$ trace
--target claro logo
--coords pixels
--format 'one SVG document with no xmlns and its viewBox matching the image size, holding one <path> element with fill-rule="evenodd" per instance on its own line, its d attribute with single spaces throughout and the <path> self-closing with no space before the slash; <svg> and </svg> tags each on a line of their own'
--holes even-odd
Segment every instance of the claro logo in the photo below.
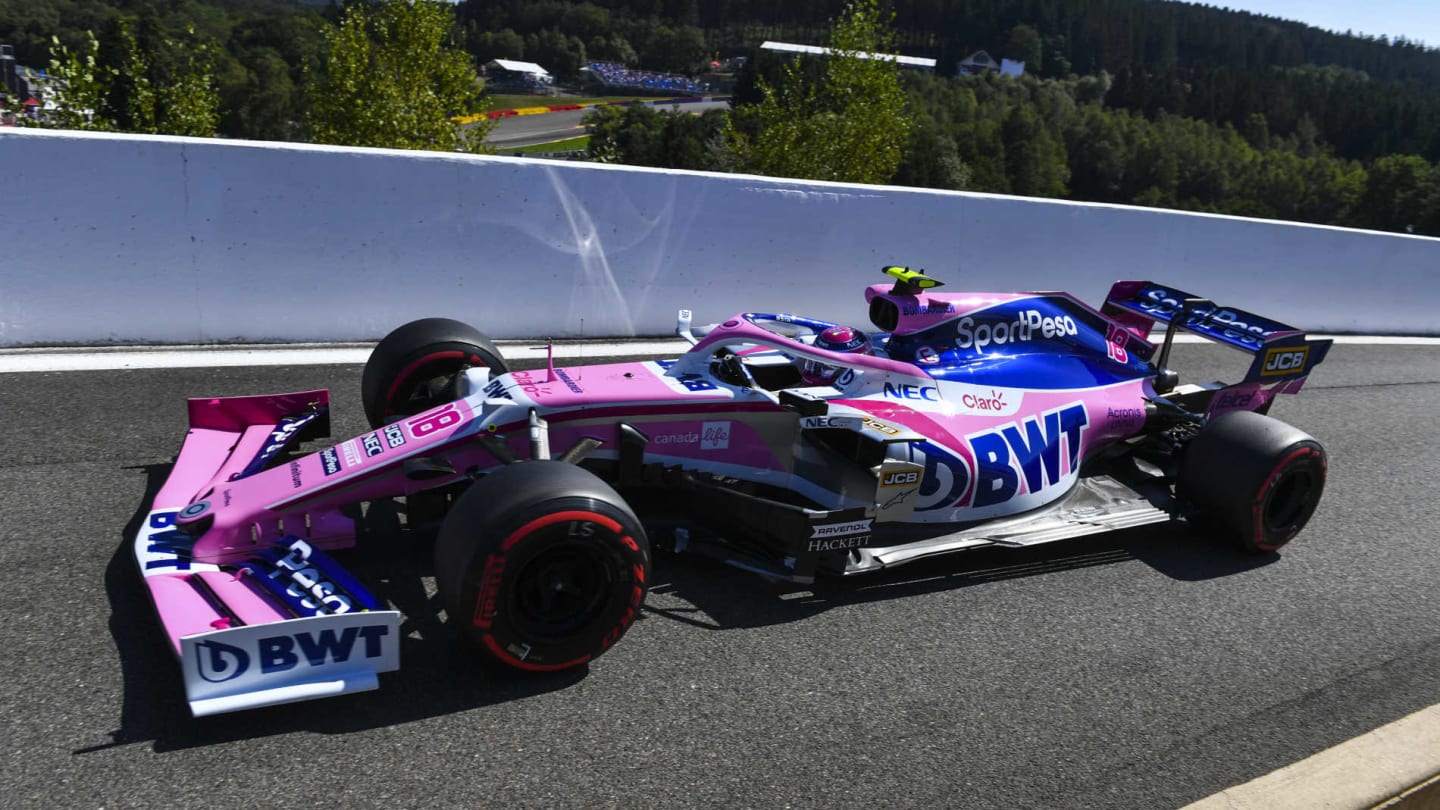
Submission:
<svg viewBox="0 0 1440 810">
<path fill-rule="evenodd" d="M 1006 412 L 1006 404 L 1003 393 L 991 390 L 988 395 L 963 394 L 961 401 L 965 407 L 979 411 L 996 412 Z"/>
</svg>

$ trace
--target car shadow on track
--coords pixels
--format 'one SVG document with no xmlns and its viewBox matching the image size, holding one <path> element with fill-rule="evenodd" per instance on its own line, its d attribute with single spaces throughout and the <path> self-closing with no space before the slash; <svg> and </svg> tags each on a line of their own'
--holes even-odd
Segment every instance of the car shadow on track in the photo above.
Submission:
<svg viewBox="0 0 1440 810">
<path fill-rule="evenodd" d="M 336 557 L 382 601 L 394 605 L 402 614 L 401 670 L 380 675 L 380 693 L 362 693 L 197 719 L 191 717 L 185 700 L 183 680 L 175 654 L 168 644 L 136 566 L 131 544 L 171 464 L 141 467 L 148 481 L 142 504 L 124 529 L 119 546 L 106 567 L 105 584 L 111 611 L 109 626 L 118 654 L 123 690 L 120 727 L 110 732 L 111 742 L 74 751 L 79 756 L 129 744 L 151 742 L 157 753 L 298 731 L 342 733 L 396 725 L 425 718 L 472 710 L 570 687 L 588 675 L 588 667 L 536 677 L 512 677 L 488 672 L 442 621 L 438 599 L 426 587 L 432 576 L 432 537 L 403 530 L 394 506 L 375 504 L 357 524 L 359 542 L 355 551 L 338 552 Z"/>
<path fill-rule="evenodd" d="M 135 564 L 131 543 L 172 465 L 162 464 L 139 468 L 146 477 L 146 492 L 104 572 L 111 610 L 109 626 L 117 650 L 124 687 L 120 728 L 110 732 L 111 742 L 73 752 L 82 755 L 124 745 L 151 741 L 157 753 L 296 731 L 348 733 L 476 709 L 568 688 L 587 677 L 588 667 L 542 676 L 507 676 L 490 673 L 441 618 L 443 611 L 433 589 L 433 533 L 406 530 L 394 503 L 374 503 L 357 522 L 358 546 L 336 557 L 381 600 L 402 612 L 401 670 L 381 675 L 381 698 L 363 693 L 194 720 L 187 711 L 180 669 L 164 635 Z M 666 619 L 714 630 L 758 627 L 802 620 L 838 606 L 892 599 L 1090 567 L 1140 561 L 1172 578 L 1189 581 L 1232 575 L 1273 563 L 1280 555 L 1250 555 L 1227 549 L 1184 523 L 1140 528 L 1028 549 L 989 549 L 959 553 L 858 577 L 830 580 L 813 587 L 774 582 L 703 557 L 657 553 L 652 587 L 642 615 L 646 619 Z"/>
<path fill-rule="evenodd" d="M 1023 549 L 992 548 L 959 552 L 916 562 L 901 567 L 853 576 L 823 578 L 812 586 L 771 581 L 706 558 L 661 556 L 645 608 L 646 615 L 715 630 L 760 627 L 804 619 L 840 606 L 897 599 L 1008 580 L 1139 560 L 1165 576 L 1182 581 L 1199 581 L 1243 573 L 1278 562 L 1280 553 L 1252 554 L 1225 545 L 1201 529 L 1182 522 L 1143 527 Z"/>
</svg>

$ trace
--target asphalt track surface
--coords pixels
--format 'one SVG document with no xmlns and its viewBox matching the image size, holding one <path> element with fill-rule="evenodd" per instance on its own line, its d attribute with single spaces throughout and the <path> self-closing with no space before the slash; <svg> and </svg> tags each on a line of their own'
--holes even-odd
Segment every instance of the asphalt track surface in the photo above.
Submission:
<svg viewBox="0 0 1440 810">
<path fill-rule="evenodd" d="M 504 149 L 552 142 L 587 134 L 581 120 L 591 110 L 587 108 L 579 111 L 561 111 L 496 119 L 496 126 L 486 139 L 486 143 L 503 153 Z M 729 109 L 729 100 L 692 102 L 673 104 L 651 104 L 658 112 L 681 111 L 698 115 L 711 109 Z M 540 98 L 536 102 L 566 103 L 563 98 L 548 99 Z"/>
<path fill-rule="evenodd" d="M 142 590 L 127 538 L 184 435 L 183 397 L 331 388 L 337 437 L 361 431 L 358 365 L 0 374 L 0 408 L 8 423 L 0 459 L 0 704 L 6 717 L 0 803 L 8 807 L 511 807 L 1176 807 L 1291 763 L 1440 700 L 1439 437 L 1440 347 L 1337 345 L 1302 394 L 1279 403 L 1274 414 L 1315 434 L 1331 453 L 1328 491 L 1309 529 L 1281 553 L 1257 557 L 1230 551 L 1181 523 L 1020 551 L 973 551 L 812 594 L 687 556 L 659 559 L 644 615 L 621 643 L 583 672 L 526 681 L 485 677 L 452 638 L 430 591 L 430 542 L 398 535 L 384 508 L 371 511 L 359 548 L 340 559 L 407 615 L 401 672 L 382 675 L 380 691 L 204 719 L 189 718 L 178 673 Z M 1179 345 L 1172 361 L 1191 380 L 1235 370 L 1237 354 L 1219 346 Z"/>
</svg>

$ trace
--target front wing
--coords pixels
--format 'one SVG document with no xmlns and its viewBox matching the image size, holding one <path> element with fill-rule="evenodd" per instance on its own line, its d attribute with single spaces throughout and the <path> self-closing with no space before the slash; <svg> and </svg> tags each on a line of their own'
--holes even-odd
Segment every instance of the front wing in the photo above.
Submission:
<svg viewBox="0 0 1440 810">
<path fill-rule="evenodd" d="M 238 565 L 219 565 L 197 561 L 192 554 L 193 538 L 176 528 L 177 515 L 208 485 L 248 474 L 255 459 L 275 457 L 275 436 L 291 441 L 283 426 L 297 414 L 329 402 L 324 391 L 274 396 L 194 400 L 190 406 L 191 427 L 169 477 L 156 495 L 151 509 L 132 542 L 137 564 L 169 642 L 180 660 L 188 705 L 195 717 L 378 688 L 378 673 L 399 669 L 399 612 L 380 610 L 377 601 L 331 558 L 299 536 L 287 536 Z"/>
</svg>

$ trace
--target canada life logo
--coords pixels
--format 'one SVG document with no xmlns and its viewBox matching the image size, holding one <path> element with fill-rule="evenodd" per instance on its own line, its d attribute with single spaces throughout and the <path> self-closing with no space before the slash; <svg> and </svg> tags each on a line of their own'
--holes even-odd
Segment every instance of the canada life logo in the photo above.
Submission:
<svg viewBox="0 0 1440 810">
<path fill-rule="evenodd" d="M 706 422 L 702 425 L 700 449 L 728 449 L 730 437 L 730 422 Z"/>
</svg>

